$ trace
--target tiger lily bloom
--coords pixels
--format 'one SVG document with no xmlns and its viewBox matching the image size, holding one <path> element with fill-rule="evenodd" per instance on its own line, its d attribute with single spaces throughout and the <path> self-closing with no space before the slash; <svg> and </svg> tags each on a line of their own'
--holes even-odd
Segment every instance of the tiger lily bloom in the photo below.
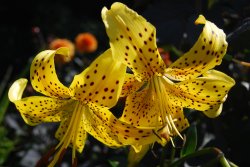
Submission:
<svg viewBox="0 0 250 167">
<path fill-rule="evenodd" d="M 224 32 L 211 22 L 206 20 L 204 16 L 200 15 L 194 24 L 204 24 L 203 30 L 193 47 L 167 68 L 164 63 L 158 51 L 156 43 L 156 32 L 155 27 L 134 11 L 121 3 L 115 2 L 108 11 L 105 6 L 102 11 L 102 16 L 110 42 L 112 53 L 115 59 L 121 62 L 131 69 L 134 74 L 126 74 L 125 79 L 125 83 L 123 87 L 122 96 L 127 96 L 126 103 L 123 114 L 120 119 L 121 120 L 137 127 L 155 127 L 158 131 L 161 137 L 167 140 L 172 139 L 173 134 L 182 137 L 180 132 L 189 126 L 188 122 L 183 113 L 183 108 L 189 108 L 203 112 L 208 117 L 213 118 L 217 116 L 221 113 L 223 102 L 225 102 L 228 92 L 235 82 L 232 78 L 221 72 L 211 69 L 221 63 L 222 59 L 226 52 L 228 43 L 226 42 Z"/>
<path fill-rule="evenodd" d="M 70 51 L 66 48 L 60 48 L 56 50 L 46 50 L 39 53 L 34 59 L 31 65 L 30 74 L 31 83 L 34 89 L 45 96 L 34 96 L 21 98 L 28 80 L 22 78 L 13 83 L 9 90 L 9 98 L 16 106 L 25 122 L 30 125 L 34 126 L 44 122 L 60 122 L 60 126 L 56 132 L 55 136 L 60 142 L 47 156 L 47 162 L 41 159 L 40 163 L 50 163 L 49 166 L 53 166 L 60 161 L 68 146 L 72 147 L 72 165 L 76 167 L 76 151 L 82 152 L 88 133 L 104 144 L 111 147 L 118 147 L 126 145 L 130 145 L 138 141 L 148 143 L 157 138 L 151 129 L 139 129 L 118 120 L 108 109 L 114 106 L 119 98 L 125 74 L 126 66 L 113 60 L 110 49 L 105 52 L 100 56 L 86 69 L 81 73 L 75 76 L 69 88 L 63 85 L 58 78 L 55 70 L 54 57 L 58 55 L 63 56 L 67 56 Z M 52 153 L 54 154 L 53 159 L 49 162 L 48 161 Z M 48 164 L 39 164 L 43 166 Z"/>
</svg>

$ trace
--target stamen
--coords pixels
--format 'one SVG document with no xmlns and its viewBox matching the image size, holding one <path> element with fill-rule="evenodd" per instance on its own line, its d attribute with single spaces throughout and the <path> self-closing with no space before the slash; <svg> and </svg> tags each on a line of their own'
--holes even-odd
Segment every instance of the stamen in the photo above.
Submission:
<svg viewBox="0 0 250 167">
<path fill-rule="evenodd" d="M 52 160 L 49 165 L 49 167 L 53 167 L 56 164 L 61 162 L 63 157 L 65 153 L 67 148 L 70 144 L 72 142 L 73 151 L 72 152 L 72 165 L 77 164 L 75 156 L 76 148 L 76 140 L 79 126 L 81 119 L 81 117 L 83 110 L 82 111 L 83 106 L 81 103 L 77 102 L 74 111 L 70 114 L 72 114 L 71 118 L 70 116 L 66 119 L 70 119 L 70 122 L 66 131 L 66 132 L 55 149 L 57 152 Z"/>
<path fill-rule="evenodd" d="M 162 82 L 166 80 L 166 79 L 163 75 L 163 77 L 154 76 L 151 81 L 151 83 L 150 85 L 152 90 L 156 93 L 157 101 L 159 108 L 160 114 L 161 120 L 162 118 L 163 129 L 158 131 L 161 131 L 161 137 L 165 138 L 166 140 L 170 140 L 173 146 L 175 147 L 172 137 L 176 134 L 182 139 L 183 139 L 182 135 L 180 133 L 177 128 L 176 129 L 175 123 L 177 120 L 172 118 L 170 109 L 168 105 L 169 103 L 167 96 L 168 98 L 168 96 L 166 92 L 164 83 Z M 160 79 L 163 78 L 164 80 Z"/>
<path fill-rule="evenodd" d="M 160 112 L 161 116 L 161 118 L 165 118 L 166 117 L 165 114 L 166 116 L 165 112 L 166 113 L 163 106 L 161 92 L 158 81 L 157 77 L 153 77 L 152 81 L 151 82 L 150 86 L 152 86 L 151 90 L 152 88 L 153 92 L 157 93 L 156 94 L 157 100 L 160 104 L 158 105 L 159 107 Z M 166 124 L 166 120 L 164 119 L 162 119 L 162 122 L 164 126 Z"/>
<path fill-rule="evenodd" d="M 173 147 L 175 148 L 175 145 L 173 140 L 171 136 L 170 138 L 170 142 L 171 141 Z"/>
<path fill-rule="evenodd" d="M 171 116 L 172 115 L 169 115 L 171 123 L 173 126 L 172 126 L 175 131 L 182 140 L 183 140 L 183 138 L 181 134 L 179 132 L 175 125 Z"/>
</svg>

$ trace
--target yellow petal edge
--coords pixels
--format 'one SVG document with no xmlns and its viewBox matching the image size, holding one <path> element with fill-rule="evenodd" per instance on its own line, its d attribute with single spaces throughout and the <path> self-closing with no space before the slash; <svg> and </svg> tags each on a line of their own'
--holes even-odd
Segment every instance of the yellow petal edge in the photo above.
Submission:
<svg viewBox="0 0 250 167">
<path fill-rule="evenodd" d="M 198 15 L 200 16 L 196 19 L 195 23 L 196 25 L 199 24 L 205 24 L 206 22 L 206 20 L 204 16 L 202 15 Z"/>
<path fill-rule="evenodd" d="M 21 79 L 16 80 L 11 86 L 8 93 L 9 100 L 12 102 L 14 102 L 21 99 L 23 94 L 24 90 L 26 87 L 28 80 L 24 78 L 19 78 Z"/>
</svg>

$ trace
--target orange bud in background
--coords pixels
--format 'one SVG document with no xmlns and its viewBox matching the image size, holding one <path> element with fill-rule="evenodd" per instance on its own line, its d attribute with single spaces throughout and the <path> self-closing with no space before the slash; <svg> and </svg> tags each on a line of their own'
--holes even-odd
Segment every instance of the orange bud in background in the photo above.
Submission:
<svg viewBox="0 0 250 167">
<path fill-rule="evenodd" d="M 49 49 L 54 50 L 55 50 L 61 47 L 68 47 L 69 49 L 69 56 L 65 57 L 66 56 L 61 56 L 59 55 L 55 56 L 55 59 L 56 63 L 60 63 L 63 64 L 69 62 L 73 59 L 75 52 L 75 47 L 74 45 L 70 40 L 66 39 L 61 39 L 60 38 L 52 40 L 50 44 L 49 45 Z"/>
<path fill-rule="evenodd" d="M 75 41 L 76 48 L 79 53 L 90 53 L 96 51 L 98 44 L 96 37 L 93 34 L 89 33 L 81 33 L 76 36 Z"/>
</svg>

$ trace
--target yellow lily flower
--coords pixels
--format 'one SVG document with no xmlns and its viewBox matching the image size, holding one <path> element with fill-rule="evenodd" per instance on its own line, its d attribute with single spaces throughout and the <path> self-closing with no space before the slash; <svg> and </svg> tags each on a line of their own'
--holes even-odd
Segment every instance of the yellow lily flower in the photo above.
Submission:
<svg viewBox="0 0 250 167">
<path fill-rule="evenodd" d="M 123 63 L 131 69 L 134 74 L 127 74 L 125 78 L 125 83 L 123 87 L 122 96 L 127 96 L 126 103 L 123 114 L 120 120 L 138 127 L 154 127 L 159 130 L 163 126 L 160 132 L 160 136 L 168 140 L 174 135 L 181 136 L 180 132 L 189 126 L 188 122 L 183 113 L 183 107 L 201 111 L 207 116 L 212 118 L 217 116 L 221 113 L 223 102 L 225 102 L 228 92 L 235 82 L 232 78 L 221 72 L 211 69 L 221 63 L 222 59 L 226 52 L 228 43 L 226 42 L 224 32 L 211 22 L 206 20 L 204 16 L 200 15 L 194 24 L 204 24 L 204 28 L 194 46 L 186 53 L 173 63 L 167 68 L 159 54 L 156 43 L 156 32 L 155 27 L 134 11 L 121 3 L 115 2 L 108 11 L 105 6 L 102 11 L 102 16 L 110 42 L 112 53 L 115 59 Z"/>
<path fill-rule="evenodd" d="M 81 73 L 75 76 L 69 88 L 63 85 L 58 78 L 55 70 L 54 57 L 58 55 L 63 56 L 68 56 L 69 50 L 66 48 L 60 48 L 56 50 L 46 50 L 39 53 L 34 59 L 31 65 L 30 74 L 31 83 L 34 89 L 45 96 L 34 96 L 21 98 L 27 84 L 27 80 L 22 78 L 13 83 L 9 90 L 9 98 L 16 106 L 24 120 L 28 124 L 33 126 L 45 122 L 61 122 L 55 136 L 61 142 L 46 156 L 47 160 L 41 159 L 40 165 L 53 166 L 60 161 L 68 146 L 73 147 L 72 156 L 72 164 L 76 167 L 76 151 L 82 152 L 88 133 L 104 144 L 111 147 L 118 147 L 130 144 L 135 144 L 139 141 L 148 144 L 157 138 L 151 129 L 138 129 L 117 119 L 108 109 L 115 105 L 119 97 L 124 79 L 126 66 L 121 63 L 114 61 L 110 49 L 105 52 L 100 56 L 86 69 Z M 53 159 L 49 162 L 48 161 L 52 152 L 54 155 Z"/>
</svg>

